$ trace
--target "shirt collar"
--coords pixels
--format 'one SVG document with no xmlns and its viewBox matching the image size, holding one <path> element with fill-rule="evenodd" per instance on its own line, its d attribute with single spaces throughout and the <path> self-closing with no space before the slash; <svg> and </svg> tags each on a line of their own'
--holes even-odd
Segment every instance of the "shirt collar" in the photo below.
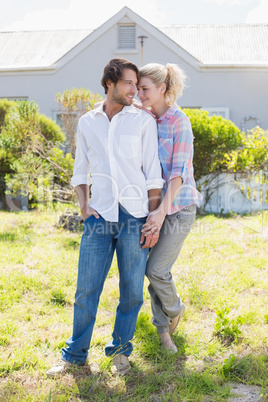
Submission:
<svg viewBox="0 0 268 402">
<path fill-rule="evenodd" d="M 104 113 L 103 109 L 103 105 L 104 101 L 102 101 L 98 107 L 92 110 L 93 114 L 101 113 L 102 114 Z"/>
<path fill-rule="evenodd" d="M 122 110 L 119 112 L 120 114 L 129 113 L 138 113 L 138 109 L 133 105 L 129 105 L 131 106 L 124 106 Z"/>
<path fill-rule="evenodd" d="M 131 106 L 124 106 L 123 109 L 117 114 L 134 113 L 138 113 L 139 108 L 138 110 L 134 105 L 129 105 Z M 93 109 L 93 113 L 95 114 L 99 113 L 103 114 L 105 113 L 103 109 L 103 105 L 104 101 L 95 109 Z"/>
<path fill-rule="evenodd" d="M 157 122 L 160 122 L 164 120 L 165 119 L 171 119 L 176 113 L 178 109 L 178 106 L 176 105 L 172 105 L 158 120 L 157 118 Z"/>
</svg>

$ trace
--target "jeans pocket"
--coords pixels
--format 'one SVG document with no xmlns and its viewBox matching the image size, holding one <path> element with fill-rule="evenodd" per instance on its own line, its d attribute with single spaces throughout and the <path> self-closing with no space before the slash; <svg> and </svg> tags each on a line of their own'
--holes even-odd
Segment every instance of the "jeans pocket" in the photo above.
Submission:
<svg viewBox="0 0 268 402">
<path fill-rule="evenodd" d="M 185 208 L 179 211 L 176 215 L 176 219 L 180 222 L 190 224 L 192 225 L 194 223 L 196 214 L 196 207 L 194 204 L 194 208 L 191 206 Z"/>
<path fill-rule="evenodd" d="M 83 221 L 84 223 L 84 224 L 88 222 L 92 216 L 95 216 L 92 214 L 90 215 Z"/>
</svg>

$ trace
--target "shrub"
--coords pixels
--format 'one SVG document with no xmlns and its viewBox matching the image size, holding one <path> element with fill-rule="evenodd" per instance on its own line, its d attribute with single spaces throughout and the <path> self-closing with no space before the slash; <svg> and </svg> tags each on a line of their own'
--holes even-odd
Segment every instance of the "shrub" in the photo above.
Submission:
<svg viewBox="0 0 268 402">
<path fill-rule="evenodd" d="M 38 120 L 39 120 L 39 124 L 42 135 L 46 138 L 46 140 L 53 143 L 53 144 L 58 143 L 64 143 L 65 139 L 66 139 L 65 135 L 59 126 L 51 119 L 44 115 L 39 115 Z"/>
<path fill-rule="evenodd" d="M 234 123 L 219 116 L 208 116 L 208 112 L 200 109 L 184 109 L 184 111 L 189 118 L 191 122 L 194 138 L 194 158 L 193 162 L 196 180 L 212 172 L 218 171 L 227 168 L 226 154 L 228 154 L 232 151 L 237 149 L 242 143 L 242 136 L 239 129 Z"/>
<path fill-rule="evenodd" d="M 268 131 L 265 131 L 259 127 L 254 128 L 246 133 L 242 133 L 241 136 L 242 139 L 240 148 L 233 151 L 226 156 L 226 160 L 227 166 L 229 170 L 234 171 L 245 172 L 249 170 L 253 171 L 257 171 L 262 170 L 267 168 L 268 154 Z"/>
<path fill-rule="evenodd" d="M 29 194 L 29 199 L 46 201 L 51 201 L 55 200 L 68 201 L 73 199 L 74 192 L 70 185 L 74 161 L 70 154 L 65 155 L 63 151 L 56 146 L 61 144 L 65 140 L 65 136 L 60 127 L 56 125 L 54 121 L 38 113 L 39 109 L 37 104 L 31 101 L 12 102 L 6 114 L 0 137 L 0 166 L 1 170 L 6 172 L 5 177 L 6 184 L 9 188 L 8 193 L 16 196 L 20 193 Z"/>
<path fill-rule="evenodd" d="M 228 316 L 226 315 L 228 315 L 230 311 L 228 307 L 226 307 L 222 310 L 215 311 L 217 316 L 214 328 L 215 328 L 215 334 L 223 343 L 227 344 L 227 345 L 238 341 L 238 338 L 241 333 L 240 327 L 245 321 L 243 317 L 239 316 L 235 319 L 230 320 Z"/>
<path fill-rule="evenodd" d="M 7 99 L 3 99 L 1 100 L 0 101 L 0 133 L 2 128 L 5 123 L 5 120 L 8 113 L 12 106 L 13 107 L 17 104 L 13 101 L 8 101 Z"/>
<path fill-rule="evenodd" d="M 65 140 L 65 136 L 60 127 L 55 124 L 54 121 L 38 113 L 38 105 L 31 101 L 22 101 L 20 102 L 11 102 L 9 106 L 5 109 L 9 111 L 6 113 L 4 123 L 2 127 L 0 139 L 0 163 L 4 161 L 10 165 L 17 159 L 20 159 L 23 154 L 34 147 L 42 146 L 49 147 L 52 145 Z"/>
</svg>

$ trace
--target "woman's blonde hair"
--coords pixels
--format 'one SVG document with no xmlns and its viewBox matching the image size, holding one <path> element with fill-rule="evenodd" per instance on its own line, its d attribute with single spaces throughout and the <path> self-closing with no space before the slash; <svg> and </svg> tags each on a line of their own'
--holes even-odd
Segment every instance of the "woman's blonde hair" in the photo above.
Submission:
<svg viewBox="0 0 268 402">
<path fill-rule="evenodd" d="M 178 66 L 174 64 L 168 64 L 164 65 L 156 63 L 149 63 L 140 69 L 140 78 L 145 77 L 150 78 L 157 87 L 164 83 L 166 84 L 165 99 L 168 105 L 172 105 L 176 103 L 177 98 L 182 95 L 185 86 L 186 76 L 183 70 Z"/>
</svg>

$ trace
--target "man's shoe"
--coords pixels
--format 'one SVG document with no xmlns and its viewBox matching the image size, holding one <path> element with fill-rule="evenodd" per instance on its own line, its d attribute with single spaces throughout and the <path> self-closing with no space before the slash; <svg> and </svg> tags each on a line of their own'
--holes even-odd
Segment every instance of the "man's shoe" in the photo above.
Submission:
<svg viewBox="0 0 268 402">
<path fill-rule="evenodd" d="M 62 359 L 57 363 L 57 365 L 48 370 L 46 374 L 47 376 L 56 377 L 61 375 L 65 373 L 72 365 L 73 364 Z"/>
<path fill-rule="evenodd" d="M 172 319 L 172 321 L 170 325 L 169 326 L 169 333 L 172 334 L 174 333 L 178 325 L 180 320 L 184 314 L 186 310 L 186 306 L 183 304 L 182 303 L 182 307 L 178 316 Z"/>
<path fill-rule="evenodd" d="M 127 373 L 131 368 L 129 361 L 127 356 L 123 354 L 117 354 L 113 359 L 112 373 L 116 373 L 120 375 L 123 375 Z"/>
<path fill-rule="evenodd" d="M 161 343 L 164 349 L 168 352 L 172 354 L 176 354 L 178 352 L 177 348 L 174 343 L 170 336 L 169 332 L 167 332 L 159 334 Z"/>
</svg>

